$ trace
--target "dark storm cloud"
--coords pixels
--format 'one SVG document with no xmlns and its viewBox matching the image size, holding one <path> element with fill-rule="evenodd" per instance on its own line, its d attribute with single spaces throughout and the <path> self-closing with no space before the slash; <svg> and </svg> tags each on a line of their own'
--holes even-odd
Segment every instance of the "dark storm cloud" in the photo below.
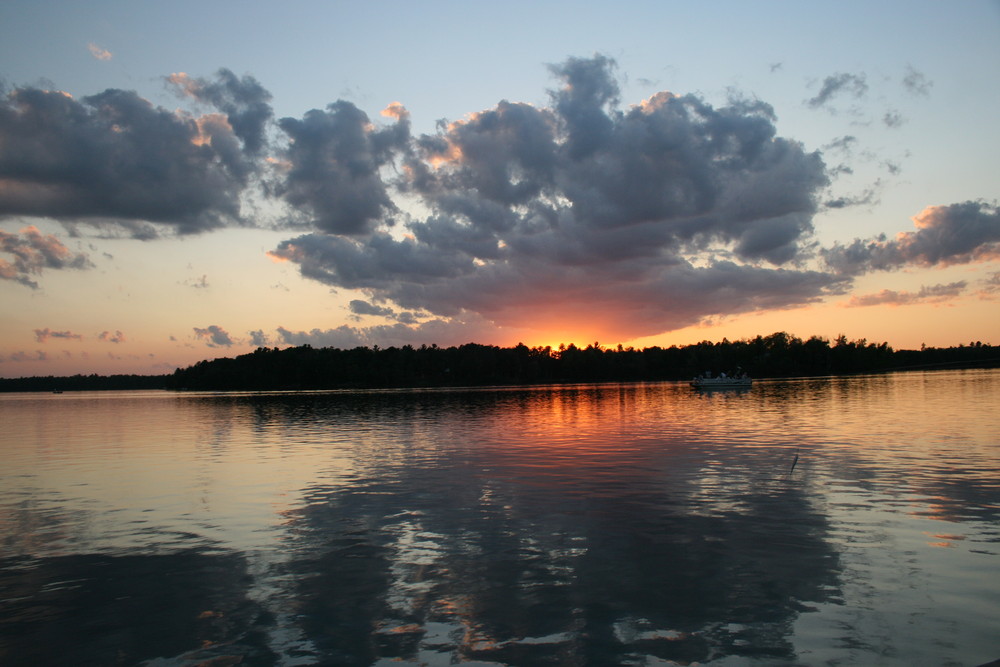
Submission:
<svg viewBox="0 0 1000 667">
<path fill-rule="evenodd" d="M 13 255 L 12 261 L 0 259 L 0 279 L 12 280 L 34 289 L 39 285 L 30 277 L 39 275 L 46 269 L 88 269 L 94 267 L 86 253 L 74 253 L 53 235 L 42 234 L 37 228 L 30 226 L 21 230 L 19 234 L 5 232 L 0 229 L 0 252 Z"/>
<path fill-rule="evenodd" d="M 194 233 L 240 221 L 239 197 L 248 171 L 232 129 L 221 115 L 194 118 L 155 107 L 133 92 L 112 89 L 77 100 L 64 93 L 21 87 L 0 98 L 0 196 L 0 216 L 22 215 L 52 217 L 63 221 L 114 222 L 145 238 L 155 233 L 149 222 L 164 224 L 180 233 Z"/>
<path fill-rule="evenodd" d="M 409 116 L 401 106 L 393 105 L 385 113 L 396 117 L 396 124 L 380 129 L 374 129 L 367 115 L 351 103 L 342 100 L 331 104 L 324 110 L 311 110 L 301 119 L 283 118 L 277 122 L 290 141 L 286 151 L 287 171 L 276 191 L 292 206 L 308 215 L 316 228 L 328 233 L 354 235 L 368 233 L 396 210 L 380 171 L 392 162 L 397 153 L 407 150 L 409 145 Z"/>
<path fill-rule="evenodd" d="M 839 73 L 825 78 L 817 95 L 805 102 L 810 108 L 818 108 L 828 105 L 833 98 L 845 95 L 855 98 L 863 97 L 868 92 L 868 85 L 864 74 Z"/>
<path fill-rule="evenodd" d="M 372 207 L 349 219 L 365 225 L 316 223 L 320 231 L 285 241 L 270 254 L 298 264 L 303 275 L 334 286 L 361 290 L 406 309 L 449 318 L 473 312 L 499 325 L 523 326 L 561 319 L 573 326 L 601 311 L 612 324 L 600 325 L 611 336 L 632 337 L 684 326 L 714 314 L 802 304 L 843 285 L 837 277 L 785 267 L 805 261 L 812 251 L 812 217 L 829 179 L 819 153 L 805 151 L 800 143 L 776 136 L 772 107 L 756 100 L 736 100 L 718 109 L 694 95 L 680 96 L 664 92 L 625 110 L 617 109 L 619 94 L 611 59 L 596 55 L 593 59 L 572 59 L 550 69 L 561 80 L 547 108 L 505 101 L 455 122 L 440 122 L 437 133 L 414 138 L 411 150 L 397 153 L 403 164 L 398 187 L 422 198 L 432 215 L 409 223 L 404 239 L 368 229 L 391 212 L 381 201 L 383 180 L 373 178 L 380 161 L 363 162 L 363 187 L 353 193 Z M 368 119 L 360 117 L 351 124 L 362 148 L 365 138 L 385 130 L 359 130 Z M 332 148 L 329 153 L 350 155 L 356 151 Z M 339 193 L 340 175 L 328 179 Z M 329 123 L 333 108 L 316 119 Z M 341 228 L 352 237 L 330 233 Z"/>
<path fill-rule="evenodd" d="M 883 235 L 869 240 L 855 239 L 851 244 L 837 244 L 820 252 L 826 263 L 833 270 L 844 275 L 859 275 L 870 271 L 895 269 L 905 265 L 929 266 L 961 264 L 1000 257 L 1000 211 L 996 206 L 980 201 L 969 201 L 945 206 L 930 206 L 913 218 L 918 231 L 901 233 L 891 240 Z"/>
</svg>

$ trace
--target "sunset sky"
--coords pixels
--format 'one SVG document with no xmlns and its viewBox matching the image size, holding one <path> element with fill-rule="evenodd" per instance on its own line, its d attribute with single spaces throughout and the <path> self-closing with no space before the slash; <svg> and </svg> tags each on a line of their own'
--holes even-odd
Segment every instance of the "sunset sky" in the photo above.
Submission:
<svg viewBox="0 0 1000 667">
<path fill-rule="evenodd" d="M 466 2 L 61 2 L 6 0 L 0 8 L 0 376 L 169 372 L 202 359 L 242 354 L 260 346 L 527 344 L 672 345 L 774 333 L 886 341 L 896 349 L 1000 341 L 1000 3 L 996 2 Z"/>
</svg>

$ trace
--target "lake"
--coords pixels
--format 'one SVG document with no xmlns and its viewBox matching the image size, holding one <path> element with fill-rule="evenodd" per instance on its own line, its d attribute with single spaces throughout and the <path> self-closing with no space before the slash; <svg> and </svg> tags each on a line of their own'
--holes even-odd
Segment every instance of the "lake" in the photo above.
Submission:
<svg viewBox="0 0 1000 667">
<path fill-rule="evenodd" d="M 434 390 L 292 393 L 97 392 L 0 395 L 0 665 L 514 665 L 980 665 L 1000 656 L 1000 370 L 963 370 L 755 382 L 749 391 L 699 392 L 680 382 Z"/>
</svg>

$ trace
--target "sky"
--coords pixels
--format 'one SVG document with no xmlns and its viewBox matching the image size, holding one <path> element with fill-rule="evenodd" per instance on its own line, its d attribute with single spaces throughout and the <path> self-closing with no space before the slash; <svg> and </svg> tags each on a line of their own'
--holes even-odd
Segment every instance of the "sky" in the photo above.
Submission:
<svg viewBox="0 0 1000 667">
<path fill-rule="evenodd" d="M 786 333 L 887 343 L 897 349 L 1000 342 L 1000 2 L 936 2 L 446 2 L 61 2 L 6 0 L 0 14 L 0 376 L 167 373 L 205 359 L 302 344 L 324 347 L 486 344 L 667 346 Z"/>
</svg>

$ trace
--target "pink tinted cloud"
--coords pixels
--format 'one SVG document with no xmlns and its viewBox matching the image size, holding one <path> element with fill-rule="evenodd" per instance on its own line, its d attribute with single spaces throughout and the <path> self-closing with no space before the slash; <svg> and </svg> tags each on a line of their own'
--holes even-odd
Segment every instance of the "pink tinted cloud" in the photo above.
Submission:
<svg viewBox="0 0 1000 667">
<path fill-rule="evenodd" d="M 847 307 L 891 306 L 901 306 L 925 303 L 946 303 L 961 295 L 968 284 L 964 281 L 959 281 L 954 283 L 925 286 L 916 292 L 898 291 L 885 289 L 873 294 L 853 296 L 846 304 Z"/>
<path fill-rule="evenodd" d="M 49 360 L 49 356 L 45 351 L 37 350 L 33 352 L 19 351 L 12 353 L 6 357 L 6 361 L 15 362 L 28 362 L 39 361 L 43 362 Z"/>
<path fill-rule="evenodd" d="M 15 233 L 11 233 L 0 230 L 0 251 L 13 256 L 11 261 L 0 259 L 0 279 L 12 280 L 32 288 L 37 288 L 38 284 L 30 277 L 40 275 L 44 269 L 88 269 L 94 266 L 85 253 L 75 253 L 65 246 L 55 235 L 42 233 L 36 226 L 28 226 Z"/>
<path fill-rule="evenodd" d="M 110 51 L 99 46 L 93 43 L 89 43 L 87 48 L 93 57 L 98 60 L 104 61 L 108 61 L 112 59 L 113 55 Z"/>
<path fill-rule="evenodd" d="M 849 245 L 838 244 L 820 251 L 828 267 L 838 273 L 846 275 L 859 275 L 873 271 L 891 271 L 904 266 L 941 267 L 978 262 L 994 261 L 1000 257 L 1000 207 L 984 201 L 967 201 L 943 206 L 929 206 L 912 218 L 916 231 L 899 232 L 892 240 L 884 235 L 868 240 L 856 239 Z"/>
</svg>

